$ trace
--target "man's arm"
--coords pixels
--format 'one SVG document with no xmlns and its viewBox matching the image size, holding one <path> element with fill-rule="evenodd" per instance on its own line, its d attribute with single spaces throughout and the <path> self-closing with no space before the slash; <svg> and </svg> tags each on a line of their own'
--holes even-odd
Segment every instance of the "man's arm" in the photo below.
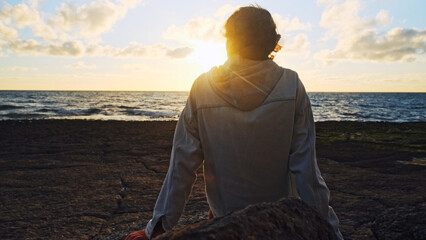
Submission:
<svg viewBox="0 0 426 240">
<path fill-rule="evenodd" d="M 298 194 L 304 202 L 316 208 L 320 213 L 333 227 L 339 239 L 343 239 L 338 227 L 339 221 L 333 210 L 329 205 L 329 190 L 323 178 L 322 177 L 316 161 L 315 142 L 315 128 L 310 101 L 300 80 L 298 80 L 298 84 L 296 100 L 296 109 L 292 143 L 289 160 L 289 167 L 291 172 L 295 175 Z"/>
<path fill-rule="evenodd" d="M 190 94 L 186 105 L 181 115 L 176 128 L 173 142 L 173 146 L 169 168 L 154 209 L 153 217 L 146 226 L 146 235 L 150 237 L 157 222 L 161 219 L 162 228 L 166 231 L 172 229 L 177 222 L 181 215 L 196 178 L 196 171 L 201 165 L 203 161 L 203 154 L 199 138 L 195 103 Z"/>
</svg>

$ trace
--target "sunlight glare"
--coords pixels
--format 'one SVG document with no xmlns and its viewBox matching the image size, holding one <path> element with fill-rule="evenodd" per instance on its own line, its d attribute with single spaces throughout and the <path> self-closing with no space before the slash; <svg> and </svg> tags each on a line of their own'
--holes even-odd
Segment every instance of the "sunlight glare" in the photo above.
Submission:
<svg viewBox="0 0 426 240">
<path fill-rule="evenodd" d="M 227 58 L 225 44 L 214 43 L 210 42 L 197 42 L 195 49 L 192 54 L 187 57 L 187 61 L 199 64 L 205 71 L 210 70 L 214 66 L 222 65 L 226 60 Z"/>
</svg>

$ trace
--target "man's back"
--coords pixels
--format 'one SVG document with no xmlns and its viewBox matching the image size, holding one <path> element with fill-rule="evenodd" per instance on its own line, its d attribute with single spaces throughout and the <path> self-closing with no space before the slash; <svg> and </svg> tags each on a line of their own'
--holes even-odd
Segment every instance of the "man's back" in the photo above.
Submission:
<svg viewBox="0 0 426 240">
<path fill-rule="evenodd" d="M 265 98 L 259 99 L 260 103 L 251 108 L 234 104 L 243 102 L 233 98 L 247 98 L 253 92 L 261 92 L 264 87 L 252 81 L 250 68 L 265 61 L 252 61 L 244 66 L 239 66 L 240 71 L 229 69 L 229 76 L 228 80 L 237 83 L 231 91 L 238 91 L 245 87 L 245 93 L 237 95 L 230 93 L 228 98 L 224 97 L 214 85 L 216 81 L 227 81 L 223 79 L 217 80 L 213 70 L 201 76 L 194 84 L 191 92 L 196 114 L 199 135 L 204 155 L 204 171 L 207 195 L 211 209 L 216 216 L 221 216 L 231 211 L 237 210 L 254 203 L 275 201 L 282 197 L 297 196 L 297 192 L 288 167 L 296 107 L 296 91 L 300 83 L 295 72 L 280 67 L 270 60 L 266 60 L 267 71 L 276 71 L 280 73 L 268 75 L 278 79 L 264 79 L 263 83 L 270 81 L 274 83 L 269 92 L 264 91 Z"/>
</svg>

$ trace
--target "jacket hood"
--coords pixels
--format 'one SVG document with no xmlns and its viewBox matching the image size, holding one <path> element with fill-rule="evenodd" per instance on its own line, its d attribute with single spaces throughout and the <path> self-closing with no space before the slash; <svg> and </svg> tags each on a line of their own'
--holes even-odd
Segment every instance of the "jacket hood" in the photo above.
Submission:
<svg viewBox="0 0 426 240">
<path fill-rule="evenodd" d="M 269 95 L 282 75 L 284 69 L 271 60 L 256 61 L 239 57 L 228 58 L 224 65 L 212 68 L 209 81 L 213 89 L 220 97 L 233 106 L 238 109 L 245 111 L 253 110 L 262 104 Z"/>
</svg>

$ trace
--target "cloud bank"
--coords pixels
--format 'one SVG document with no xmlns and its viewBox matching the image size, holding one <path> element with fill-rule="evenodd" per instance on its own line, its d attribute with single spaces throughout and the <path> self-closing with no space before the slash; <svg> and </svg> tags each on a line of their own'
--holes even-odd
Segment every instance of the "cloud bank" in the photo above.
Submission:
<svg viewBox="0 0 426 240">
<path fill-rule="evenodd" d="M 320 25 L 327 30 L 324 40 L 337 39 L 337 46 L 333 49 L 324 49 L 317 53 L 316 57 L 322 60 L 328 65 L 338 60 L 366 60 L 378 62 L 392 62 L 396 61 L 407 62 L 414 61 L 418 57 L 426 52 L 426 29 L 406 28 L 402 28 L 396 27 L 386 31 L 381 28 L 389 25 L 392 21 L 392 19 L 385 10 L 379 11 L 375 17 L 363 18 L 359 16 L 360 7 L 360 0 L 348 0 L 343 2 L 326 0 L 317 1 L 325 5 L 325 9 L 322 15 Z"/>
<path fill-rule="evenodd" d="M 143 46 L 134 42 L 130 42 L 126 47 L 114 47 L 100 43 L 100 35 L 112 30 L 115 23 L 126 16 L 127 12 L 131 9 L 142 3 L 141 0 L 120 0 L 116 1 L 104 0 L 96 0 L 80 6 L 76 6 L 68 2 L 60 5 L 52 15 L 38 11 L 38 1 L 32 0 L 12 6 L 6 2 L 0 10 L 0 55 L 10 54 L 43 56 L 67 56 L 71 57 L 92 56 L 131 57 L 158 57 L 183 58 L 189 55 L 193 49 L 186 46 L 180 47 L 170 47 L 160 44 L 149 46 Z M 23 28 L 29 29 L 32 33 L 33 38 L 24 38 L 18 34 Z"/>
</svg>

